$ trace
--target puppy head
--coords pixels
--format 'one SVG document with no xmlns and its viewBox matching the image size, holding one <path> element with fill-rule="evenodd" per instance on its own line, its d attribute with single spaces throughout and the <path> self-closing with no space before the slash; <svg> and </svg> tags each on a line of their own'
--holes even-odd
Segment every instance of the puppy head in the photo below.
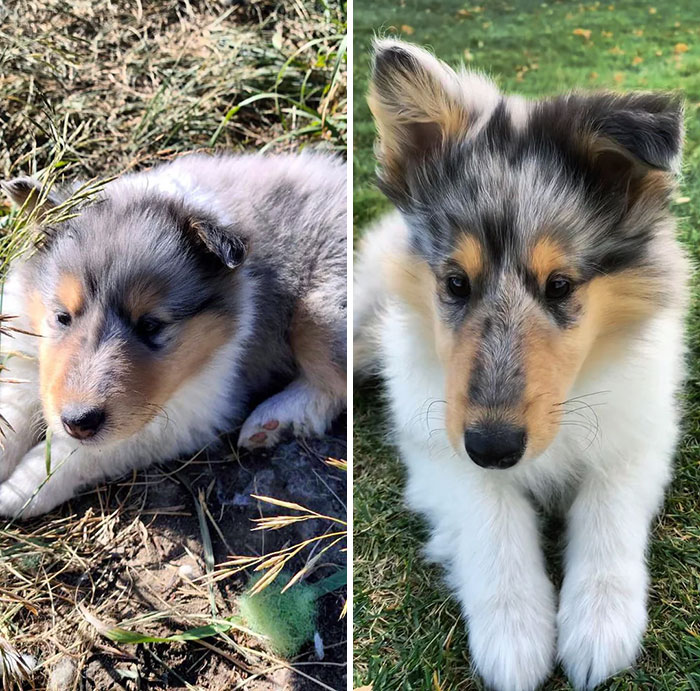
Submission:
<svg viewBox="0 0 700 691">
<path fill-rule="evenodd" d="M 474 73 L 456 72 L 418 47 L 395 41 L 377 42 L 369 101 L 378 126 L 379 184 L 404 215 L 410 232 L 410 252 L 396 260 L 392 278 L 398 291 L 424 316 L 445 370 L 447 398 L 447 431 L 455 449 L 485 467 L 508 467 L 520 460 L 538 456 L 550 445 L 571 406 L 565 402 L 587 366 L 636 331 L 639 324 L 661 309 L 683 306 L 685 260 L 675 242 L 668 202 L 681 156 L 683 121 L 681 102 L 666 94 L 574 94 L 535 103 L 501 95 L 493 83 Z"/>
<path fill-rule="evenodd" d="M 42 337 L 40 345 L 40 389 L 46 419 L 54 432 L 67 433 L 89 444 L 109 443 L 131 436 L 154 418 L 181 384 L 205 368 L 217 351 L 234 336 L 238 311 L 233 295 L 240 276 L 236 268 L 245 260 L 246 242 L 220 221 L 188 208 L 185 204 L 150 193 L 130 192 L 123 185 L 61 225 L 43 229 L 48 239 L 30 260 L 29 299 L 33 327 Z M 26 189 L 29 183 L 7 185 L 8 189 Z"/>
</svg>

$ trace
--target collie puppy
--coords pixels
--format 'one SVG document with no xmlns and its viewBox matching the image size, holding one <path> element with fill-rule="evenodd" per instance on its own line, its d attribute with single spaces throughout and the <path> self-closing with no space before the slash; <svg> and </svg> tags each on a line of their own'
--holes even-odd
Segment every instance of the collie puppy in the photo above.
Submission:
<svg viewBox="0 0 700 691">
<path fill-rule="evenodd" d="M 645 628 L 648 575 L 645 557 L 651 522 L 660 507 L 671 472 L 680 416 L 676 399 L 683 375 L 687 267 L 668 207 L 680 161 L 683 133 L 682 103 L 666 94 L 572 94 L 536 102 L 502 94 L 483 75 L 454 71 L 420 48 L 388 39 L 376 43 L 369 102 L 378 127 L 379 185 L 398 209 L 366 233 L 356 266 L 356 363 L 361 373 L 378 371 L 385 381 L 400 454 L 408 469 L 407 503 L 426 517 L 432 529 L 427 555 L 444 566 L 468 624 L 473 664 L 489 686 L 502 691 L 527 691 L 545 681 L 558 658 L 576 689 L 590 689 L 635 661 Z M 541 549 L 538 513 L 555 508 L 566 514 L 567 532 L 563 584 L 557 597 Z"/>
<path fill-rule="evenodd" d="M 157 461 L 196 451 L 243 422 L 238 444 L 247 448 L 273 446 L 286 431 L 299 436 L 321 435 L 344 407 L 346 395 L 346 164 L 329 156 L 304 154 L 296 156 L 187 156 L 145 172 L 125 176 L 107 184 L 96 200 L 80 209 L 77 216 L 52 226 L 50 208 L 62 204 L 62 192 L 41 193 L 33 179 L 22 178 L 3 184 L 10 197 L 26 209 L 36 204 L 44 239 L 35 252 L 12 268 L 3 290 L 2 313 L 19 316 L 12 324 L 34 335 L 19 333 L 1 338 L 6 383 L 0 384 L 0 411 L 6 423 L 0 461 L 0 516 L 26 516 L 44 513 L 73 496 L 78 488 Z"/>
</svg>

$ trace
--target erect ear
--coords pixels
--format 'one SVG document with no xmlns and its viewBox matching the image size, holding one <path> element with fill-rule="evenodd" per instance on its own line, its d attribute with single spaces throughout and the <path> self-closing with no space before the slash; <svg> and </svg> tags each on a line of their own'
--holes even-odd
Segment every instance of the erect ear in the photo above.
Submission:
<svg viewBox="0 0 700 691">
<path fill-rule="evenodd" d="M 60 204 L 62 200 L 60 196 L 52 189 L 47 192 L 43 189 L 41 183 L 33 178 L 23 176 L 7 181 L 0 182 L 0 186 L 10 199 L 16 203 L 19 207 L 24 207 L 30 214 L 39 205 L 40 211 L 49 209 Z"/>
<path fill-rule="evenodd" d="M 417 164 L 450 137 L 465 136 L 478 119 L 480 114 L 493 109 L 500 99 L 499 93 L 494 84 L 479 74 L 468 72 L 458 73 L 426 51 L 412 44 L 392 39 L 375 40 L 372 71 L 368 100 L 378 131 L 378 154 L 382 184 L 391 187 L 402 186 L 407 169 Z"/>
<path fill-rule="evenodd" d="M 226 266 L 232 270 L 244 262 L 248 249 L 248 241 L 236 233 L 232 227 L 221 223 L 213 219 L 196 215 L 190 215 L 187 221 L 189 231 L 203 244 L 207 251 L 215 256 Z"/>
</svg>

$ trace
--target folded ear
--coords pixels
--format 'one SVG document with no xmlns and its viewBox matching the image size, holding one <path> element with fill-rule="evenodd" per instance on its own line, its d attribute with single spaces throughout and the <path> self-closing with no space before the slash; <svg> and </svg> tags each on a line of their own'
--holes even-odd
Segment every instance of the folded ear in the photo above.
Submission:
<svg viewBox="0 0 700 691">
<path fill-rule="evenodd" d="M 666 93 L 633 93 L 624 95 L 603 94 L 590 97 L 588 107 L 592 130 L 599 135 L 608 138 L 648 167 L 668 172 L 678 173 L 680 169 L 684 130 L 683 121 L 684 117 L 683 100 L 679 95 Z"/>
<path fill-rule="evenodd" d="M 213 219 L 196 215 L 189 215 L 187 221 L 187 228 L 206 249 L 228 268 L 233 269 L 242 264 L 246 257 L 248 249 L 248 241 L 236 233 L 234 229 Z"/>
<path fill-rule="evenodd" d="M 42 187 L 41 183 L 33 178 L 24 176 L 7 181 L 0 182 L 0 186 L 7 196 L 20 207 L 25 207 L 27 211 L 31 213 L 40 204 L 42 210 L 47 210 L 59 204 L 63 201 L 58 193 L 52 189 L 47 192 Z"/>
<path fill-rule="evenodd" d="M 468 72 L 458 73 L 426 51 L 412 44 L 392 39 L 375 40 L 372 72 L 368 100 L 378 131 L 378 153 L 381 182 L 388 187 L 402 187 L 407 169 L 418 164 L 448 138 L 465 136 L 478 120 L 480 114 L 492 110 L 501 98 L 494 84 L 479 74 Z"/>
<path fill-rule="evenodd" d="M 680 172 L 684 129 L 683 122 L 683 101 L 678 95 L 663 93 L 633 93 L 624 95 L 601 94 L 585 97 L 574 107 L 581 108 L 581 118 L 578 129 L 582 134 L 582 141 L 596 173 L 610 189 L 623 191 L 629 208 L 642 196 L 660 202 L 666 202 L 675 182 L 675 175 Z M 579 97 L 572 96 L 574 102 Z"/>
</svg>

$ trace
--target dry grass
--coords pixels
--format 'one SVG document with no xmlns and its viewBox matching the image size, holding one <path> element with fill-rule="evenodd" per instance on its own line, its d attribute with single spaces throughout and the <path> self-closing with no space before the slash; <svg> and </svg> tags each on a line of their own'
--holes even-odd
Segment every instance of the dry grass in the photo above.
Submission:
<svg viewBox="0 0 700 691">
<path fill-rule="evenodd" d="M 108 177 L 195 150 L 295 150 L 308 145 L 344 153 L 346 124 L 345 14 L 341 3 L 298 0 L 278 4 L 265 0 L 236 4 L 215 0 L 20 1 L 0 7 L 0 178 L 34 174 L 50 185 L 62 178 L 90 180 L 89 193 Z M 101 635 L 113 624 L 163 637 L 229 619 L 243 579 L 222 565 L 230 555 L 255 553 L 257 559 L 296 543 L 294 521 L 269 538 L 257 533 L 246 539 L 250 525 L 247 514 L 236 536 L 218 504 L 213 469 L 231 465 L 245 477 L 258 477 L 259 468 L 232 453 L 205 451 L 190 461 L 139 475 L 92 492 L 45 518 L 0 525 L 0 669 L 10 670 L 3 687 L 35 689 L 127 688 L 250 689 L 267 677 L 287 675 L 289 688 L 339 688 L 344 654 L 343 626 L 337 640 L 326 640 L 326 649 L 340 654 L 326 658 L 327 675 L 322 662 L 280 661 L 250 635 L 224 627 L 216 637 L 188 643 L 122 646 Z M 13 258 L 33 245 L 31 215 L 16 213 L 0 199 L 0 277 Z M 306 572 L 328 567 L 328 551 L 321 563 L 312 550 L 307 556 L 296 554 L 290 565 Z M 339 473 L 310 455 L 307 462 L 325 483 L 343 484 Z M 252 511 L 261 518 L 271 510 L 251 499 Z M 316 520 L 322 531 L 330 532 L 328 521 Z M 59 212 L 69 214 L 76 197 Z M 338 560 L 339 545 L 335 544 L 331 561 Z"/>
</svg>

